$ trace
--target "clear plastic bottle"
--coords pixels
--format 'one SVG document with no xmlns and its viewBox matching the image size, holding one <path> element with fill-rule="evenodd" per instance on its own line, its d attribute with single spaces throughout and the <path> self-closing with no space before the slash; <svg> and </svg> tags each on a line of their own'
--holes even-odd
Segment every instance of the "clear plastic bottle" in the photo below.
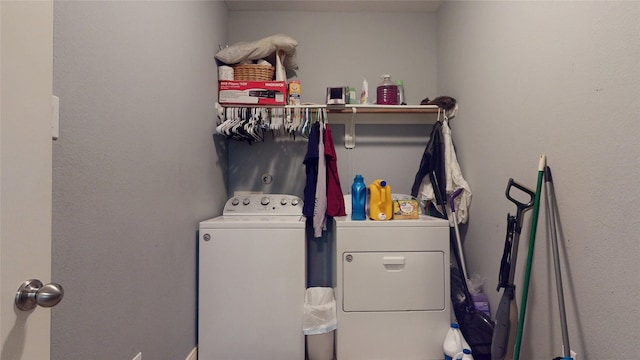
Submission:
<svg viewBox="0 0 640 360">
<path fill-rule="evenodd" d="M 376 104 L 383 105 L 398 105 L 398 87 L 391 79 L 391 75 L 387 74 L 382 75 L 383 81 L 378 85 L 376 95 Z"/>
<path fill-rule="evenodd" d="M 396 80 L 395 82 L 398 89 L 398 99 L 397 104 L 402 105 L 406 105 L 406 101 L 404 91 L 403 80 Z"/>
<path fill-rule="evenodd" d="M 366 218 L 365 206 L 366 202 L 366 186 L 363 179 L 363 175 L 357 174 L 354 179 L 351 190 L 352 198 L 352 212 L 351 216 L 352 220 L 365 220 Z"/>
<path fill-rule="evenodd" d="M 366 80 L 366 77 L 363 79 L 361 96 L 360 100 L 360 104 L 369 104 L 369 88 L 367 78 Z"/>
</svg>

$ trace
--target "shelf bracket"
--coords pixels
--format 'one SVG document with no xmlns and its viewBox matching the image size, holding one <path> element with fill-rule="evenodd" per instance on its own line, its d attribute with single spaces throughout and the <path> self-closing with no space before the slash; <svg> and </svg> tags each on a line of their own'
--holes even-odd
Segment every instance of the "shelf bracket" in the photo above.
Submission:
<svg viewBox="0 0 640 360">
<path fill-rule="evenodd" d="M 357 108 L 352 106 L 352 112 L 351 116 L 346 125 L 345 129 L 345 133 L 344 140 L 346 149 L 351 149 L 355 148 L 355 132 L 356 122 L 355 120 L 357 112 Z"/>
</svg>

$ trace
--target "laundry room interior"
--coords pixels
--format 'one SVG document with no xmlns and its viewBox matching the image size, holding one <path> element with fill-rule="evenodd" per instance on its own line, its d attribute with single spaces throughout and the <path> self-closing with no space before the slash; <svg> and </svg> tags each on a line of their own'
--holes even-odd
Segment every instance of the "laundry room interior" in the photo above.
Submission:
<svg viewBox="0 0 640 360">
<path fill-rule="evenodd" d="M 196 360 L 199 322 L 216 323 L 216 319 L 199 319 L 198 310 L 213 305 L 197 295 L 202 290 L 199 223 L 221 215 L 228 199 L 254 194 L 283 194 L 305 198 L 307 138 L 266 131 L 263 141 L 237 141 L 218 134 L 218 52 L 229 46 L 282 33 L 296 40 L 297 70 L 287 79 L 300 81 L 302 103 L 325 106 L 328 87 L 354 87 L 359 97 L 366 77 L 372 104 L 383 73 L 403 82 L 407 107 L 419 106 L 423 100 L 445 96 L 455 98 L 457 109 L 448 121 L 460 170 L 470 189 L 471 199 L 459 233 L 468 272 L 482 278 L 494 321 L 503 290 L 497 291 L 508 217 L 517 211 L 505 194 L 510 179 L 536 190 L 541 154 L 553 172 L 567 328 L 577 360 L 634 357 L 637 338 L 634 331 L 638 321 L 640 230 L 637 180 L 640 176 L 640 125 L 637 120 L 640 113 L 640 1 L 548 2 L 526 1 L 115 1 L 54 1 L 54 65 L 53 94 L 60 98 L 60 135 L 53 143 L 52 278 L 65 286 L 65 299 L 52 310 L 51 359 L 140 359 Z M 328 111 L 326 124 L 333 134 L 341 192 L 348 196 L 356 174 L 362 175 L 367 186 L 378 179 L 386 180 L 394 194 L 410 194 L 432 130 L 445 112 L 373 113 L 346 107 L 344 113 Z M 525 212 L 515 273 L 516 299 L 521 300 L 524 274 L 531 276 L 520 352 L 523 359 L 550 359 L 564 352 L 548 216 L 543 190 L 530 272 L 526 270 L 534 210 Z M 402 326 L 403 322 L 373 322 L 369 327 Z M 207 288 L 207 294 L 225 293 L 230 288 Z M 441 345 L 452 317 L 439 330 Z M 231 277 L 224 280 L 232 287 L 243 280 Z M 381 229 L 394 243 L 394 229 Z M 427 285 L 417 282 L 410 287 L 428 291 Z M 453 314 L 448 293 L 444 307 Z"/>
</svg>

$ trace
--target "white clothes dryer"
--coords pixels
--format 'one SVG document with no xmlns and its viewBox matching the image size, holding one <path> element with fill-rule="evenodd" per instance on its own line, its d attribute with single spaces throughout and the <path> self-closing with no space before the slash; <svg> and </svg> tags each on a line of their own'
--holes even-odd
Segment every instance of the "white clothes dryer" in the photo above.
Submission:
<svg viewBox="0 0 640 360">
<path fill-rule="evenodd" d="M 302 201 L 299 197 L 288 195 L 251 194 L 231 198 L 226 203 L 222 216 L 200 222 L 199 242 L 198 351 L 200 360 L 261 360 L 304 359 L 304 336 L 302 330 L 302 323 L 305 289 L 305 222 L 302 216 Z"/>
<path fill-rule="evenodd" d="M 451 323 L 450 300 L 449 225 L 446 220 L 423 216 L 418 219 L 378 221 L 369 220 L 354 221 L 348 216 L 335 219 L 336 259 L 336 293 L 338 327 L 336 331 L 336 351 L 338 360 L 434 360 L 443 358 L 442 344 Z"/>
</svg>

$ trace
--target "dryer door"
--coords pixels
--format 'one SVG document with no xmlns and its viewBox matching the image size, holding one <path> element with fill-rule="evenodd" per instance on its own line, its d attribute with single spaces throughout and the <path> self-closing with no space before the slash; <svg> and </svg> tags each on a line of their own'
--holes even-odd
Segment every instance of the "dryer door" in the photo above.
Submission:
<svg viewBox="0 0 640 360">
<path fill-rule="evenodd" d="M 342 254 L 343 284 L 343 311 L 347 312 L 384 311 L 440 311 L 445 309 L 445 267 L 445 254 L 440 251 L 414 251 L 410 252 L 347 252 Z"/>
</svg>

